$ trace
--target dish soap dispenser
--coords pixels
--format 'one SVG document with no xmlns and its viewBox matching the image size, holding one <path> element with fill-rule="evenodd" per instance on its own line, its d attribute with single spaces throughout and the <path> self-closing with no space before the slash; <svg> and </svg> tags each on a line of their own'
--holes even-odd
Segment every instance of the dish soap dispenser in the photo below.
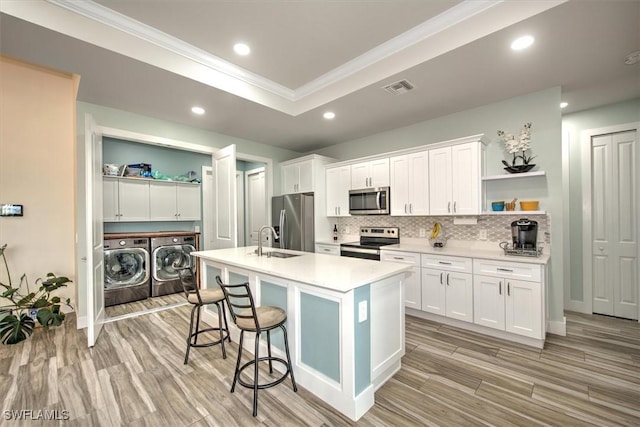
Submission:
<svg viewBox="0 0 640 427">
<path fill-rule="evenodd" d="M 334 224 L 333 233 L 333 240 L 336 241 L 338 240 L 338 233 L 337 224 Z"/>
</svg>

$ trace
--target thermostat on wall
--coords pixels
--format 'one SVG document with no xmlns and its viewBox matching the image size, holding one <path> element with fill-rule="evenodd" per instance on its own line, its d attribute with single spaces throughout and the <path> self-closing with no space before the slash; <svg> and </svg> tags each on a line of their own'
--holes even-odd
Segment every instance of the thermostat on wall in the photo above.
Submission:
<svg viewBox="0 0 640 427">
<path fill-rule="evenodd" d="M 15 204 L 1 204 L 0 207 L 0 216 L 23 216 L 23 205 Z"/>
</svg>

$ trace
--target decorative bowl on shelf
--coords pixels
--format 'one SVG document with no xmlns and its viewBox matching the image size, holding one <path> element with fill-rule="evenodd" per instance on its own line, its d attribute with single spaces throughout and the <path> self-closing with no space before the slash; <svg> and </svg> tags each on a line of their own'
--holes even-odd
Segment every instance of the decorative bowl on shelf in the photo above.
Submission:
<svg viewBox="0 0 640 427">
<path fill-rule="evenodd" d="M 503 211 L 505 207 L 505 202 L 503 201 L 495 201 L 497 202 L 492 202 L 491 205 L 493 211 Z"/>
<path fill-rule="evenodd" d="M 521 210 L 526 211 L 537 211 L 539 206 L 539 202 L 537 201 L 520 201 L 520 206 Z"/>
<path fill-rule="evenodd" d="M 523 173 L 531 171 L 536 165 L 534 164 L 529 164 L 525 165 L 518 165 L 505 167 L 504 170 L 505 170 L 510 173 Z"/>
</svg>

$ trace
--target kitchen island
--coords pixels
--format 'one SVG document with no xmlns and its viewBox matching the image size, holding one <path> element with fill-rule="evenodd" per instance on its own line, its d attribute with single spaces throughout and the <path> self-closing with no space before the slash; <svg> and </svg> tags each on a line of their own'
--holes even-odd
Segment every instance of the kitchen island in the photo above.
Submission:
<svg viewBox="0 0 640 427">
<path fill-rule="evenodd" d="M 404 354 L 404 294 L 403 283 L 408 266 L 399 263 L 374 261 L 287 250 L 276 251 L 295 256 L 287 258 L 271 257 L 266 253 L 272 250 L 266 247 L 264 256 L 257 256 L 254 246 L 226 249 L 192 252 L 201 261 L 201 287 L 216 287 L 215 276 L 219 275 L 225 283 L 249 282 L 257 305 L 269 305 L 281 307 L 287 312 L 287 327 L 294 373 L 299 384 L 339 411 L 356 421 L 374 405 L 374 391 L 400 369 L 401 358 Z M 271 333 L 274 352 L 283 355 L 284 349 L 282 334 Z M 239 331 L 230 324 L 232 339 L 238 343 Z M 245 349 L 252 352 L 254 343 L 245 336 Z M 215 311 L 205 311 L 205 318 L 215 316 Z M 208 322 L 218 322 L 211 317 Z"/>
</svg>

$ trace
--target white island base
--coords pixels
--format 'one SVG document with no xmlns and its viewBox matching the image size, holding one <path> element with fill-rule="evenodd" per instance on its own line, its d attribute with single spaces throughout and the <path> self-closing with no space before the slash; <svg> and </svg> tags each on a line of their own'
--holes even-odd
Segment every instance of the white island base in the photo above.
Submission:
<svg viewBox="0 0 640 427">
<path fill-rule="evenodd" d="M 201 287 L 216 287 L 215 276 L 219 274 L 225 283 L 249 282 L 257 305 L 269 305 L 281 307 L 287 312 L 287 328 L 294 374 L 297 383 L 355 422 L 374 405 L 374 392 L 400 369 L 404 348 L 404 302 L 403 281 L 408 267 L 402 264 L 336 257 L 327 255 L 292 251 L 278 251 L 301 255 L 293 258 L 258 257 L 254 252 L 255 247 L 237 248 L 194 252 L 201 262 Z M 273 353 L 284 357 L 283 337 L 280 332 L 272 332 Z M 217 325 L 215 308 L 204 312 L 206 322 Z M 245 350 L 252 352 L 255 345 L 250 333 L 245 338 Z M 237 343 L 239 339 L 239 330 L 230 324 L 232 340 Z"/>
</svg>

